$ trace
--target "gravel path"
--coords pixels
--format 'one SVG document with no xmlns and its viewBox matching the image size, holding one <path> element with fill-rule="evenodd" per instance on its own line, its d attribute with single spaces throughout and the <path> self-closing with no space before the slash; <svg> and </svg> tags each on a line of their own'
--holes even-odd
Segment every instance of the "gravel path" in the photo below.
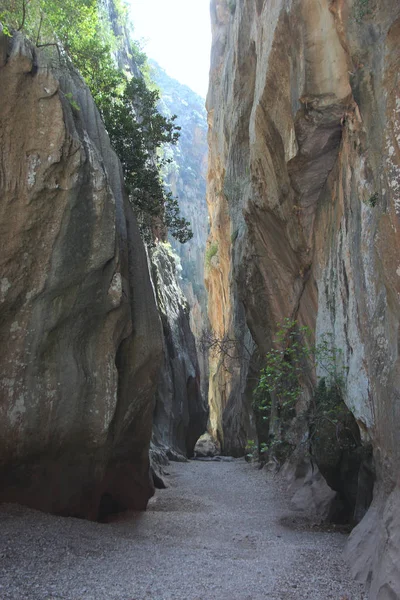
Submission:
<svg viewBox="0 0 400 600">
<path fill-rule="evenodd" d="M 55 517 L 13 505 L 0 506 L 0 600 L 298 600 L 360 600 L 364 597 L 358 586 L 351 582 L 341 555 L 346 538 L 345 534 L 306 530 L 302 527 L 282 525 L 294 521 L 285 499 L 271 476 L 266 484 L 266 473 L 254 469 L 240 459 L 230 462 L 192 462 L 170 464 L 169 489 L 157 492 L 146 513 L 125 514 L 109 524 L 99 524 L 76 519 Z"/>
</svg>

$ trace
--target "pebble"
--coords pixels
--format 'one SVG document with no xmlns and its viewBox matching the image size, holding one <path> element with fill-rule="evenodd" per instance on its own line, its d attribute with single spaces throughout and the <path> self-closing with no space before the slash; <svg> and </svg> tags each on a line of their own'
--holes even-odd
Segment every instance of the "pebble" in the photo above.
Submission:
<svg viewBox="0 0 400 600">
<path fill-rule="evenodd" d="M 0 506 L 0 600 L 6 600 L 337 600 L 367 600 L 360 586 L 352 581 L 347 567 L 341 556 L 347 539 L 344 533 L 314 530 L 299 523 L 297 515 L 291 511 L 286 497 L 278 483 L 262 471 L 256 471 L 242 460 L 226 461 L 197 461 L 170 464 L 169 489 L 158 491 L 145 513 L 124 513 L 106 525 L 72 518 L 57 517 L 14 505 Z"/>
</svg>

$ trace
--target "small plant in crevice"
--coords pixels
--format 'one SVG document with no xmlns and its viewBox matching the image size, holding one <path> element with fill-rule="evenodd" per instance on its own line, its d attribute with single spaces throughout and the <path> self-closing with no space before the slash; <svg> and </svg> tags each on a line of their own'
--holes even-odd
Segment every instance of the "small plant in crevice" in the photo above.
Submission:
<svg viewBox="0 0 400 600">
<path fill-rule="evenodd" d="M 355 0 L 353 7 L 353 15 L 354 19 L 357 23 L 361 23 L 365 17 L 373 13 L 371 6 L 371 0 Z"/>
<path fill-rule="evenodd" d="M 258 458 L 258 449 L 257 445 L 255 441 L 251 439 L 248 439 L 245 448 L 245 457 L 247 461 L 248 462 L 252 461 Z"/>
<path fill-rule="evenodd" d="M 65 93 L 65 97 L 68 101 L 73 110 L 77 111 L 78 113 L 80 110 L 80 108 L 77 102 L 74 100 L 73 95 L 71 92 L 67 92 L 69 93 Z"/>
<path fill-rule="evenodd" d="M 5 12 L 0 12 L 0 33 L 2 33 L 6 36 L 8 37 L 12 37 L 12 34 L 9 27 L 5 24 L 5 22 L 7 18 L 7 16 Z"/>
<path fill-rule="evenodd" d="M 312 465 L 316 464 L 328 484 L 337 494 L 330 510 L 329 520 L 336 523 L 353 524 L 359 520 L 359 514 L 364 514 L 371 502 L 374 479 L 374 473 L 370 466 L 369 450 L 362 445 L 359 427 L 353 414 L 344 401 L 345 386 L 347 370 L 344 364 L 343 350 L 336 347 L 332 333 L 325 333 L 314 347 L 310 345 L 307 328 L 300 328 L 295 321 L 286 320 L 277 335 L 280 345 L 276 344 L 276 349 L 267 354 L 265 366 L 261 370 L 260 380 L 254 392 L 254 410 L 259 441 L 258 456 L 261 461 L 273 460 L 279 465 L 284 463 L 296 448 L 302 454 L 308 455 Z M 318 383 L 307 403 L 299 402 L 307 385 L 307 376 L 309 368 L 316 368 Z M 359 485 L 366 487 L 368 493 L 360 500 Z M 266 428 L 260 429 L 260 418 Z"/>
<path fill-rule="evenodd" d="M 227 0 L 227 4 L 230 12 L 232 15 L 235 13 L 236 7 L 236 0 Z"/>
<path fill-rule="evenodd" d="M 278 406 L 279 414 L 286 411 L 287 415 L 291 414 L 302 390 L 301 378 L 305 365 L 311 354 L 311 347 L 306 340 L 310 333 L 308 327 L 299 327 L 296 321 L 286 318 L 275 336 L 275 347 L 266 354 L 264 366 L 261 370 L 257 390 L 264 390 L 270 396 L 275 395 L 278 400 Z M 265 399 L 263 405 L 268 406 L 271 400 Z"/>
<path fill-rule="evenodd" d="M 296 321 L 286 318 L 283 323 L 278 325 L 279 328 L 274 341 L 275 345 L 266 355 L 264 365 L 260 372 L 259 380 L 253 394 L 253 407 L 258 424 L 263 421 L 268 428 L 268 433 L 260 436 L 261 441 L 265 444 L 263 454 L 268 453 L 280 462 L 284 462 L 292 452 L 295 445 L 288 434 L 291 423 L 296 414 L 296 405 L 302 393 L 304 376 L 312 351 L 309 339 L 310 332 L 307 327 L 298 325 Z"/>
<path fill-rule="evenodd" d="M 269 444 L 265 442 L 258 443 L 254 440 L 247 440 L 245 448 L 245 458 L 247 462 L 252 462 L 259 461 L 265 463 L 273 445 L 273 443 Z"/>
<path fill-rule="evenodd" d="M 218 252 L 218 242 L 212 242 L 207 249 L 205 255 L 205 264 L 208 269 L 212 266 L 212 258 L 216 256 Z"/>
<path fill-rule="evenodd" d="M 365 204 L 373 208 L 377 205 L 379 199 L 379 195 L 377 191 L 368 198 L 368 199 L 364 201 Z"/>
</svg>

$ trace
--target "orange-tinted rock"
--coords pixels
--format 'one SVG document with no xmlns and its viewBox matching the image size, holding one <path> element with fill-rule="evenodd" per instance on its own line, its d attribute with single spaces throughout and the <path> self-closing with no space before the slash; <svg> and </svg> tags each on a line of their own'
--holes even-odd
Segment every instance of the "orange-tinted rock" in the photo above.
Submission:
<svg viewBox="0 0 400 600">
<path fill-rule="evenodd" d="M 236 339 L 242 346 L 247 325 L 261 355 L 269 349 L 278 326 L 287 316 L 311 327 L 318 343 L 326 333 L 332 334 L 335 346 L 341 349 L 347 369 L 344 400 L 356 418 L 365 444 L 372 443 L 377 477 L 373 505 L 352 535 L 352 545 L 362 554 L 357 565 L 358 575 L 371 579 L 371 597 L 381 600 L 400 596 L 400 574 L 393 558 L 400 550 L 399 535 L 395 515 L 399 507 L 395 488 L 400 484 L 400 439 L 398 334 L 400 317 L 400 250 L 398 230 L 400 199 L 400 98 L 399 94 L 400 50 L 400 6 L 396 0 L 377 2 L 296 0 L 291 3 L 262 1 L 228 3 L 224 0 L 213 0 L 211 10 L 213 21 L 213 43 L 210 92 L 208 98 L 210 159 L 208 199 L 211 229 L 208 245 L 219 248 L 207 276 L 210 321 L 217 335 Z M 244 423 L 249 398 L 239 391 L 232 399 L 232 390 L 247 373 L 247 364 L 236 361 L 227 372 L 216 359 L 211 359 L 210 397 L 212 423 L 224 439 L 232 440 L 232 431 L 224 418 L 229 402 L 234 402 L 236 418 Z M 381 548 L 390 543 L 391 553 L 374 552 L 366 542 L 365 530 L 372 531 Z"/>
</svg>

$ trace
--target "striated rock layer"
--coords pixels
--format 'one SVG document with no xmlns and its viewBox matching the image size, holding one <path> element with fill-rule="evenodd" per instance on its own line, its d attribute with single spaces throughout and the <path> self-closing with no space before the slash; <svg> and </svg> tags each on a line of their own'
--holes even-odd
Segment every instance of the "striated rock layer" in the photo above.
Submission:
<svg viewBox="0 0 400 600">
<path fill-rule="evenodd" d="M 170 161 L 164 168 L 164 180 L 168 190 L 178 199 L 180 212 L 190 222 L 194 237 L 183 245 L 172 238 L 166 243 L 157 243 L 151 254 L 152 272 L 164 334 L 164 361 L 156 397 L 156 406 L 154 416 L 154 456 L 159 452 L 175 459 L 193 455 L 194 444 L 206 428 L 208 416 L 207 389 L 207 358 L 200 345 L 200 338 L 206 322 L 206 292 L 203 280 L 204 253 L 207 234 L 206 174 L 207 142 L 206 138 L 207 126 L 204 101 L 186 86 L 170 78 L 156 63 L 151 62 L 152 77 L 160 88 L 161 98 L 158 109 L 168 118 L 178 114 L 176 122 L 181 128 L 178 144 L 163 149 L 164 155 Z"/>
<path fill-rule="evenodd" d="M 120 165 L 86 86 L 77 74 L 49 67 L 50 62 L 32 48 L 19 34 L 10 42 L 1 37 L 0 88 L 0 236 L 2 240 L 0 294 L 0 394 L 0 500 L 22 503 L 51 512 L 93 518 L 104 512 L 126 508 L 144 509 L 154 489 L 149 476 L 148 450 L 151 433 L 154 395 L 162 359 L 162 332 L 146 256 L 131 209 L 125 196 Z"/>
<path fill-rule="evenodd" d="M 364 444 L 372 444 L 376 479 L 372 507 L 350 537 L 350 554 L 356 575 L 370 583 L 372 599 L 400 598 L 399 552 L 400 419 L 399 404 L 400 367 L 398 354 L 400 271 L 399 222 L 400 200 L 400 6 L 397 0 L 292 0 L 212 0 L 213 43 L 210 90 L 208 98 L 210 159 L 208 200 L 211 228 L 208 244 L 212 256 L 207 274 L 210 322 L 217 336 L 232 339 L 252 352 L 247 326 L 261 356 L 269 349 L 278 323 L 288 316 L 312 328 L 317 342 L 331 333 L 334 345 L 342 350 L 346 367 L 345 402 L 356 418 Z M 244 446 L 237 425 L 238 421 L 249 435 L 252 429 L 246 382 L 249 360 L 244 353 L 224 369 L 219 356 L 210 360 L 210 403 L 213 428 L 230 445 Z M 227 418 L 230 406 L 234 406 L 235 424 Z"/>
<path fill-rule="evenodd" d="M 152 76 L 160 89 L 161 95 L 159 109 L 168 119 L 177 114 L 176 124 L 181 127 L 180 136 L 177 144 L 165 150 L 165 154 L 171 162 L 165 167 L 164 180 L 169 189 L 178 200 L 180 212 L 190 222 L 194 237 L 183 245 L 172 238 L 170 241 L 181 262 L 180 285 L 188 301 L 190 309 L 190 325 L 195 337 L 200 369 L 202 394 L 205 399 L 208 394 L 208 353 L 201 343 L 204 332 L 208 327 L 207 308 L 207 294 L 204 282 L 204 269 L 205 249 L 208 232 L 208 224 L 206 194 L 207 160 L 208 153 L 207 140 L 207 118 L 204 100 L 189 88 L 168 76 L 164 70 L 152 61 Z"/>
<path fill-rule="evenodd" d="M 201 393 L 200 373 L 194 336 L 190 328 L 188 303 L 179 285 L 178 259 L 169 243 L 159 242 L 151 254 L 153 277 L 164 336 L 164 361 L 156 396 L 153 433 L 156 446 L 165 452 L 169 458 L 192 456 L 196 441 L 206 428 L 208 416 L 208 403 Z"/>
</svg>

